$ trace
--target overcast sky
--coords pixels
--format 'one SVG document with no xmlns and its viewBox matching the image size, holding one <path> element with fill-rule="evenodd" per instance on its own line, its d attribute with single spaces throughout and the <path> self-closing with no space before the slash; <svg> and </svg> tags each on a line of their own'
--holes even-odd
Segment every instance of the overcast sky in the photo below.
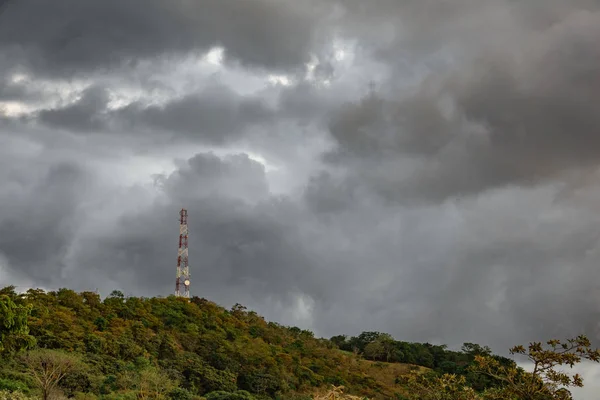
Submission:
<svg viewBox="0 0 600 400">
<path fill-rule="evenodd" d="M 116 288 L 130 295 L 165 296 L 174 291 L 179 208 L 189 209 L 191 293 L 229 307 L 239 301 L 270 319 L 311 329 L 321 336 L 375 330 L 389 332 L 398 339 L 459 345 L 467 341 L 490 345 L 498 353 L 515 344 L 585 333 L 598 342 L 600 331 L 600 6 L 596 0 L 196 0 L 15 0 L 4 3 L 0 17 L 0 286 L 97 289 L 104 295 Z"/>
</svg>

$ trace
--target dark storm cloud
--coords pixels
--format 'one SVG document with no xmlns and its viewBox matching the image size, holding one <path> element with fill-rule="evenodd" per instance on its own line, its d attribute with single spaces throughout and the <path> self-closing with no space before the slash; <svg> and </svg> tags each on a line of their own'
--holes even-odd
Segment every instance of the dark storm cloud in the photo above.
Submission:
<svg viewBox="0 0 600 400">
<path fill-rule="evenodd" d="M 0 81 L 0 101 L 10 101 L 21 100 L 31 96 L 26 86 L 17 84 L 7 81 Z"/>
<path fill-rule="evenodd" d="M 48 165 L 36 165 L 32 163 L 12 163 L 12 167 L 3 166 L 2 185 L 0 196 L 2 207 L 2 215 L 0 219 L 0 252 L 13 269 L 41 284 L 55 282 L 64 266 L 64 258 L 69 249 L 77 229 L 77 215 L 82 196 L 86 189 L 86 180 L 91 178 L 80 166 L 66 162 L 59 162 Z M 1 165 L 9 162 L 0 162 Z"/>
<path fill-rule="evenodd" d="M 84 213 L 76 211 L 87 186 L 73 167 L 56 168 L 33 185 L 38 201 L 14 201 L 21 213 L 11 212 L 20 221 L 29 219 L 32 225 L 21 227 L 5 219 L 2 225 L 2 238 L 19 237 L 14 243 L 5 240 L 0 247 L 14 268 L 52 287 L 70 282 L 98 286 L 104 293 L 117 287 L 131 294 L 171 293 L 176 250 L 178 209 L 187 206 L 190 217 L 190 259 L 193 277 L 193 294 L 210 298 L 228 306 L 239 301 L 267 309 L 273 300 L 292 308 L 295 294 L 306 294 L 316 302 L 312 317 L 319 334 L 357 333 L 365 329 L 380 329 L 405 340 L 439 341 L 455 345 L 466 339 L 493 345 L 499 351 L 516 342 L 570 334 L 579 329 L 595 334 L 598 308 L 593 299 L 599 295 L 594 281 L 600 220 L 584 208 L 563 203 L 562 214 L 555 215 L 551 191 L 529 194 L 526 190 L 435 207 L 385 207 L 367 193 L 347 193 L 348 205 L 330 217 L 314 216 L 294 200 L 270 196 L 263 167 L 242 154 L 220 158 L 208 153 L 191 157 L 174 172 L 157 180 L 164 196 L 147 206 L 125 213 L 106 229 L 81 230 L 98 211 L 88 207 Z M 133 188 L 123 193 L 106 193 L 125 209 L 151 193 Z M 327 177 L 319 178 L 320 187 L 331 187 Z M 515 211 L 514 200 L 523 201 L 520 211 Z M 361 315 L 361 324 L 352 323 L 354 315 Z M 32 190 L 14 200 L 28 199 Z M 40 210 L 52 212 L 40 220 Z M 278 314 L 267 317 L 290 320 Z M 24 251 L 30 244 L 36 251 Z M 24 241 L 33 232 L 32 242 Z M 42 261 L 50 253 L 54 258 Z M 61 233 L 57 237 L 45 233 Z"/>
<path fill-rule="evenodd" d="M 278 115 L 282 118 L 288 118 L 295 121 L 301 126 L 307 126 L 313 124 L 317 126 L 326 126 L 330 113 L 339 107 L 339 97 L 344 95 L 344 93 L 339 93 L 331 94 L 324 90 L 318 88 L 314 85 L 307 82 L 302 82 L 294 86 L 284 89 L 279 93 L 278 100 Z"/>
<path fill-rule="evenodd" d="M 313 268 L 302 247 L 298 245 L 297 234 L 291 229 L 287 201 L 270 198 L 263 167 L 242 154 L 221 159 L 211 154 L 197 154 L 170 175 L 158 179 L 165 198 L 150 209 L 122 218 L 119 224 L 121 228 L 107 236 L 90 240 L 89 251 L 82 252 L 80 262 L 93 264 L 103 275 L 117 277 L 121 267 L 125 265 L 133 271 L 145 271 L 139 276 L 135 287 L 129 288 L 139 293 L 149 290 L 164 293 L 171 293 L 175 265 L 178 228 L 178 210 L 184 206 L 188 209 L 190 228 L 190 263 L 195 294 L 227 303 L 244 300 L 262 304 L 266 295 L 287 303 L 293 302 L 293 295 L 297 292 L 307 290 L 314 293 L 319 291 Z"/>
<path fill-rule="evenodd" d="M 600 54 L 594 40 L 600 35 L 600 22 L 597 4 L 583 2 L 549 2 L 546 10 L 536 2 L 513 3 L 510 9 L 505 2 L 484 2 L 457 13 L 467 2 L 452 3 L 440 13 L 420 13 L 431 8 L 432 2 L 413 2 L 413 13 L 407 2 L 384 3 L 405 11 L 399 15 L 376 7 L 365 8 L 366 17 L 381 22 L 401 19 L 405 22 L 398 31 L 412 35 L 400 35 L 390 44 L 380 44 L 377 54 L 395 67 L 379 92 L 345 105 L 331 119 L 329 131 L 337 147 L 324 158 L 338 173 L 311 180 L 304 195 L 312 211 L 327 214 L 327 221 L 349 220 L 351 215 L 370 215 L 363 207 L 378 210 L 361 226 L 380 241 L 362 255 L 395 289 L 382 285 L 380 300 L 362 295 L 371 322 L 367 325 L 415 339 L 428 337 L 444 342 L 487 340 L 501 351 L 512 344 L 535 337 L 563 336 L 586 332 L 598 339 L 597 321 L 600 310 L 590 299 L 597 299 L 599 277 L 591 266 L 598 261 L 598 221 L 588 207 L 575 213 L 568 202 L 545 203 L 556 195 L 553 189 L 533 195 L 539 187 L 570 179 L 573 174 L 589 174 L 598 167 Z M 458 54 L 433 68 L 437 72 L 414 90 L 397 91 L 395 80 L 401 79 L 397 49 L 403 49 L 400 55 L 412 54 L 415 63 L 426 54 L 458 44 Z M 416 212 L 428 202 L 443 209 L 454 205 L 458 218 L 465 218 L 473 204 L 461 199 L 482 198 L 497 206 L 477 212 L 477 218 L 439 237 L 453 219 L 436 213 Z M 416 214 L 417 223 L 386 238 L 376 234 L 387 231 L 380 226 L 393 215 Z M 332 311 L 318 317 L 324 325 L 351 328 L 339 306 L 332 305 Z M 411 243 L 396 249 L 382 245 L 388 240 Z M 358 263 L 343 259 L 356 276 L 360 275 Z M 475 233 L 488 226 L 487 233 L 478 240 Z M 522 232 L 515 240 L 504 237 Z M 427 71 L 428 58 L 420 65 Z M 543 220 L 556 212 L 550 223 Z M 465 24 L 468 15 L 474 22 Z"/>
<path fill-rule="evenodd" d="M 541 32 L 524 37 L 519 45 L 492 52 L 483 49 L 476 62 L 465 65 L 458 63 L 459 71 L 439 75 L 432 82 L 426 81 L 415 94 L 399 97 L 393 93 L 374 95 L 346 107 L 333 119 L 330 130 L 339 148 L 327 158 L 340 165 L 356 163 L 355 173 L 364 177 L 366 184 L 392 198 L 409 197 L 443 199 L 449 196 L 466 195 L 511 184 L 528 185 L 557 177 L 572 169 L 597 167 L 600 159 L 600 61 L 600 52 L 595 40 L 600 34 L 600 12 L 579 11 L 568 14 Z M 411 157 L 416 161 L 410 174 L 404 173 L 397 162 L 399 157 Z"/>
<path fill-rule="evenodd" d="M 275 111 L 270 109 L 260 97 L 242 97 L 223 85 L 212 85 L 200 92 L 171 100 L 162 105 L 150 105 L 137 101 L 118 109 L 109 109 L 109 89 L 95 86 L 84 90 L 80 98 L 73 103 L 43 110 L 30 115 L 26 118 L 52 128 L 66 129 L 75 133 L 100 132 L 130 135 L 137 135 L 149 132 L 160 132 L 175 137 L 185 137 L 202 143 L 221 144 L 241 136 L 245 130 L 257 126 L 263 126 L 273 121 Z"/>
<path fill-rule="evenodd" d="M 81 98 L 74 103 L 61 108 L 59 107 L 40 111 L 37 116 L 40 122 L 50 127 L 59 128 L 63 128 L 77 132 L 99 131 L 105 129 L 107 121 L 107 106 L 109 99 L 106 89 L 98 87 L 92 87 L 83 92 Z"/>
<path fill-rule="evenodd" d="M 269 108 L 262 99 L 254 97 L 243 97 L 223 86 L 212 86 L 197 94 L 190 95 L 170 102 L 163 106 L 145 106 L 138 104 L 133 104 L 114 112 L 117 122 L 133 128 L 143 127 L 160 130 L 176 134 L 182 134 L 211 143 L 222 143 L 233 137 L 239 136 L 244 129 L 267 124 L 274 118 L 274 111 Z"/>
<path fill-rule="evenodd" d="M 598 341 L 598 275 L 594 266 L 598 261 L 599 221 L 592 210 L 565 203 L 558 211 L 552 203 L 553 191 L 503 190 L 474 200 L 454 201 L 435 206 L 395 207 L 380 208 L 376 203 L 337 212 L 337 217 L 326 219 L 328 235 L 325 246 L 337 250 L 318 258 L 322 263 L 334 256 L 336 264 L 343 265 L 338 276 L 349 278 L 330 284 L 341 289 L 335 293 L 336 302 L 318 306 L 315 325 L 323 327 L 324 333 L 358 332 L 350 320 L 351 310 L 362 315 L 363 323 L 373 329 L 390 332 L 406 340 L 443 342 L 455 346 L 466 340 L 491 344 L 496 351 L 503 352 L 511 345 L 537 338 L 564 337 L 585 332 Z M 341 244 L 349 240 L 350 247 Z M 597 200 L 597 194 L 589 197 Z"/>
<path fill-rule="evenodd" d="M 221 83 L 211 83 L 198 91 L 179 97 L 171 98 L 158 104 L 137 100 L 119 108 L 109 108 L 111 94 L 119 95 L 119 89 L 112 86 L 93 85 L 81 91 L 75 101 L 65 104 L 65 101 L 25 115 L 22 120 L 44 127 L 66 130 L 76 134 L 103 133 L 135 138 L 152 135 L 195 143 L 214 145 L 223 145 L 242 141 L 257 132 L 265 142 L 258 149 L 259 153 L 269 147 L 275 157 L 289 149 L 277 148 L 282 140 L 290 142 L 292 135 L 289 128 L 312 129 L 309 134 L 322 136 L 321 130 L 326 126 L 329 113 L 337 107 L 337 98 L 308 83 L 274 90 L 274 104 L 269 104 L 263 93 L 242 96 Z M 307 134 L 303 132 L 302 137 L 308 139 Z M 291 146 L 297 147 L 295 140 Z"/>
<path fill-rule="evenodd" d="M 232 59 L 251 66 L 279 69 L 295 68 L 308 60 L 315 41 L 316 18 L 293 2 L 275 2 L 268 0 L 256 0 L 241 2 L 227 0 L 177 1 L 164 1 L 160 0 L 83 2 L 75 0 L 46 1 L 40 0 L 11 1 L 0 17 L 0 48 L 3 54 L 44 75 L 67 75 L 127 64 L 133 65 L 141 59 L 151 59 L 158 56 L 183 54 L 194 51 L 204 51 L 214 46 L 224 46 Z"/>
<path fill-rule="evenodd" d="M 16 170 L 2 177 L 4 184 L 0 193 L 4 211 L 0 220 L 0 252 L 7 261 L 10 269 L 46 287 L 56 287 L 71 284 L 108 291 L 117 288 L 130 294 L 171 293 L 176 254 L 179 209 L 183 206 L 188 208 L 190 216 L 190 253 L 195 293 L 228 304 L 230 300 L 263 303 L 265 295 L 289 305 L 293 304 L 295 294 L 307 290 L 317 297 L 320 290 L 311 262 L 290 225 L 296 218 L 290 210 L 295 208 L 289 201 L 272 198 L 269 194 L 263 167 L 243 154 L 229 156 L 221 159 L 210 153 L 196 155 L 174 172 L 157 180 L 163 196 L 150 206 L 117 217 L 117 221 L 107 230 L 100 227 L 106 224 L 96 220 L 96 229 L 88 230 L 89 223 L 106 212 L 101 204 L 114 201 L 108 197 L 119 196 L 120 213 L 137 203 L 134 198 L 152 195 L 148 191 L 137 188 L 100 194 L 87 182 L 92 178 L 75 164 L 61 163 L 29 169 L 20 174 Z"/>
<path fill-rule="evenodd" d="M 8 62 L 3 63 L 0 59 L 0 102 L 18 102 L 33 103 L 48 100 L 49 94 L 41 87 L 37 87 L 33 86 L 31 80 L 20 77 L 16 75 L 13 66 Z"/>
<path fill-rule="evenodd" d="M 211 153 L 197 155 L 187 161 L 187 165 L 183 166 L 168 177 L 161 177 L 160 182 L 164 191 L 181 203 L 186 203 L 193 199 L 194 201 L 213 196 L 250 201 L 259 201 L 268 198 L 269 190 L 265 175 L 264 166 L 252 160 L 245 153 L 226 157 L 222 159 Z"/>
<path fill-rule="evenodd" d="M 1 120 L 3 132 L 19 127 L 18 135 L 0 135 L 0 248 L 11 268 L 53 287 L 120 289 L 130 294 L 161 295 L 172 294 L 177 242 L 177 211 L 182 207 L 189 208 L 192 293 L 228 305 L 243 302 L 263 313 L 279 301 L 286 306 L 265 316 L 280 321 L 290 317 L 297 294 L 313 301 L 312 326 L 320 335 L 357 334 L 364 330 L 384 330 L 403 340 L 432 341 L 457 345 L 466 340 L 491 345 L 498 353 L 515 344 L 584 332 L 598 339 L 600 308 L 598 181 L 599 50 L 600 24 L 597 2 L 459 0 L 451 2 L 384 0 L 372 3 L 350 0 L 316 32 L 336 30 L 342 38 L 357 39 L 354 58 L 375 67 L 345 76 L 332 57 L 324 57 L 315 75 L 334 81 L 330 86 L 302 82 L 296 86 L 241 97 L 218 84 L 157 106 L 145 97 L 117 110 L 108 107 L 110 95 L 120 89 L 97 81 L 77 102 L 45 109 L 36 115 L 39 125 L 20 125 L 20 119 Z M 0 40 L 2 54 L 51 75 L 96 71 L 125 62 L 202 49 L 221 43 L 241 64 L 294 69 L 313 49 L 312 23 L 283 8 L 287 3 L 206 1 L 207 14 L 195 14 L 192 3 L 150 2 L 138 11 L 132 2 L 97 2 L 89 20 L 85 3 L 37 3 L 22 0 L 18 6 L 38 4 L 37 14 L 16 7 L 11 18 L 26 18 L 42 32 L 20 28 L 23 46 L 11 46 L 21 40 L 4 26 Z M 122 175 L 148 168 L 156 159 L 137 164 L 141 143 L 149 134 L 164 146 L 170 137 L 193 137 L 200 142 L 220 145 L 243 142 L 280 169 L 271 172 L 245 155 L 218 157 L 209 153 L 198 154 L 156 179 L 158 189 L 129 184 Z M 76 170 L 84 159 L 96 173 L 123 162 L 108 184 Z M 280 197 L 272 194 L 272 177 L 303 189 Z M 367 82 L 378 75 L 377 89 L 358 100 L 355 78 Z M 143 147 L 163 162 L 181 149 Z M 226 25 L 218 17 L 229 16 L 248 25 Z M 20 227 L 16 218 L 31 214 L 35 217 Z M 299 170 L 317 171 L 305 182 Z M 6 145 L 25 137 L 36 143 Z M 318 152 L 305 143 L 320 138 Z M 245 133 L 255 128 L 264 134 L 259 138 Z M 71 25 L 57 16 L 73 15 Z M 98 131 L 112 135 L 75 135 Z M 414 87 L 415 76 L 428 78 Z M 37 164 L 51 155 L 58 160 Z M 332 4 L 324 0 L 313 0 L 312 4 Z"/>
</svg>

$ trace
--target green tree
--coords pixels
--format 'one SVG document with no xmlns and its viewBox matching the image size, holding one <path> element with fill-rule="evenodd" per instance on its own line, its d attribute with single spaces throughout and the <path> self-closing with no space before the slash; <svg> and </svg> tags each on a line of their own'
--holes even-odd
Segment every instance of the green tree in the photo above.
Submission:
<svg viewBox="0 0 600 400">
<path fill-rule="evenodd" d="M 0 390 L 0 400 L 28 400 L 31 398 L 20 392 L 13 392 L 4 390 Z"/>
<path fill-rule="evenodd" d="M 177 387 L 169 392 L 168 397 L 171 400 L 193 400 L 194 396 L 187 390 L 186 389 Z"/>
<path fill-rule="evenodd" d="M 364 352 L 365 348 L 368 344 L 373 342 L 379 338 L 383 334 L 379 332 L 370 331 L 366 332 L 362 332 L 358 337 L 353 337 L 349 340 L 351 347 L 361 353 Z"/>
<path fill-rule="evenodd" d="M 41 392 L 43 400 L 48 400 L 51 394 L 57 390 L 60 382 L 69 374 L 73 373 L 81 367 L 80 360 L 78 356 L 60 351 L 54 350 L 37 349 L 28 352 L 21 358 L 31 376 L 32 376 L 36 385 Z"/>
<path fill-rule="evenodd" d="M 386 353 L 386 349 L 381 341 L 376 340 L 376 341 L 370 343 L 365 346 L 364 350 L 364 354 L 365 358 L 372 360 L 381 361 L 385 359 Z"/>
<path fill-rule="evenodd" d="M 557 399 L 562 400 L 573 399 L 567 387 L 583 387 L 583 379 L 577 374 L 571 375 L 556 368 L 566 366 L 572 367 L 583 359 L 600 363 L 600 350 L 591 348 L 590 340 L 583 335 L 563 342 L 556 340 L 549 340 L 544 347 L 541 342 L 534 342 L 529 344 L 528 349 L 521 345 L 512 348 L 509 353 L 525 356 L 534 365 L 531 373 L 516 367 L 508 367 L 503 365 L 496 359 L 486 356 L 476 356 L 475 363 L 471 368 L 474 372 L 484 374 L 500 381 L 505 386 L 494 396 L 504 396 L 499 398 L 515 398 L 525 400 Z"/>
<path fill-rule="evenodd" d="M 209 393 L 205 396 L 206 400 L 254 400 L 255 398 L 247 391 L 240 390 L 235 392 L 217 391 Z"/>
<path fill-rule="evenodd" d="M 31 312 L 31 305 L 17 305 L 9 295 L 4 294 L 0 296 L 0 355 L 4 355 L 17 352 L 21 350 L 30 348 L 34 346 L 36 342 L 34 337 L 29 335 L 28 318 Z"/>
<path fill-rule="evenodd" d="M 347 336 L 345 335 L 337 335 L 330 338 L 330 341 L 337 346 L 340 350 L 345 350 L 349 349 L 349 345 L 347 341 Z"/>
<path fill-rule="evenodd" d="M 409 398 L 416 400 L 483 400 L 483 398 L 470 387 L 466 385 L 466 377 L 448 374 L 428 376 L 426 375 L 413 374 L 408 378 L 406 383 L 410 393 Z M 512 399 L 508 397 L 506 400 Z"/>
<path fill-rule="evenodd" d="M 490 348 L 487 346 L 483 346 L 483 347 L 478 344 L 470 343 L 464 343 L 461 349 L 461 351 L 465 353 L 466 354 L 474 356 L 480 355 L 481 356 L 491 356 L 492 352 Z"/>
<path fill-rule="evenodd" d="M 140 375 L 138 399 L 149 399 L 156 400 L 167 399 L 170 392 L 177 387 L 177 382 L 171 379 L 164 372 L 157 368 L 149 367 L 141 371 Z"/>
</svg>

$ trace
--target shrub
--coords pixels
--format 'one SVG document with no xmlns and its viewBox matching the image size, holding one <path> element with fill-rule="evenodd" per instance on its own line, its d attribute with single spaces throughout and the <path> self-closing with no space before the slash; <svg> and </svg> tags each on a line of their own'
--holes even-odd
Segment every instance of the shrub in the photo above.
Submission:
<svg viewBox="0 0 600 400">
<path fill-rule="evenodd" d="M 0 378 L 0 391 L 6 391 L 11 392 L 20 391 L 24 393 L 28 393 L 29 389 L 27 385 L 26 384 L 22 382 L 9 379 L 4 379 Z"/>
<path fill-rule="evenodd" d="M 206 400 L 255 400 L 255 398 L 247 391 L 240 390 L 233 392 L 217 391 L 209 393 L 205 395 Z"/>
<path fill-rule="evenodd" d="M 174 388 L 168 395 L 169 399 L 174 400 L 191 400 L 193 399 L 193 395 L 187 390 L 182 388 Z"/>
<path fill-rule="evenodd" d="M 7 390 L 0 390 L 0 400 L 28 400 L 31 398 L 21 392 L 16 391 L 12 392 Z"/>
</svg>

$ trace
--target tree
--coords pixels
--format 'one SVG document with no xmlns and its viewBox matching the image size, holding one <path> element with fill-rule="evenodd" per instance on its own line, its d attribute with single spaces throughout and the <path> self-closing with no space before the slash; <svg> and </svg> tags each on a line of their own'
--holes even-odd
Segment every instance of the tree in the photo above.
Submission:
<svg viewBox="0 0 600 400">
<path fill-rule="evenodd" d="M 255 399 L 249 392 L 241 390 L 233 392 L 220 391 L 216 391 L 206 394 L 205 398 L 208 400 L 253 400 Z"/>
<path fill-rule="evenodd" d="M 479 354 L 475 356 L 475 363 L 468 368 L 471 372 L 484 375 L 492 378 L 501 384 L 478 393 L 469 386 L 465 377 L 447 374 L 441 375 L 424 375 L 414 374 L 406 379 L 407 386 L 411 391 L 411 398 L 422 400 L 556 400 L 572 400 L 571 394 L 567 388 L 573 386 L 579 387 L 583 386 L 583 379 L 577 374 L 571 376 L 564 372 L 558 371 L 556 367 L 567 366 L 572 367 L 583 359 L 600 362 L 600 351 L 592 349 L 589 340 L 583 335 L 563 343 L 558 340 L 549 340 L 545 348 L 540 342 L 531 343 L 527 349 L 523 346 L 516 346 L 509 351 L 512 355 L 518 354 L 525 356 L 533 363 L 533 372 L 528 372 L 518 367 L 513 363 L 505 363 L 501 358 L 489 355 L 488 351 L 477 346 L 467 346 Z"/>
<path fill-rule="evenodd" d="M 491 349 L 487 346 L 482 347 L 478 344 L 470 343 L 464 343 L 461 349 L 461 351 L 469 355 L 475 356 L 479 355 L 486 356 L 490 356 L 492 353 Z"/>
<path fill-rule="evenodd" d="M 31 312 L 31 306 L 27 305 L 17 305 L 9 295 L 3 294 L 0 297 L 0 355 L 3 355 L 17 352 L 21 350 L 30 348 L 35 345 L 35 338 L 29 335 L 29 328 L 27 322 L 28 317 Z"/>
<path fill-rule="evenodd" d="M 168 397 L 171 400 L 193 400 L 194 396 L 187 390 L 183 388 L 178 387 L 176 388 L 175 388 L 169 392 Z"/>
<path fill-rule="evenodd" d="M 0 390 L 0 400 L 30 400 L 30 397 L 29 397 L 24 394 L 20 392 L 15 391 L 13 392 L 5 390 Z"/>
<path fill-rule="evenodd" d="M 521 345 L 512 348 L 509 353 L 526 356 L 533 364 L 533 372 L 527 372 L 520 368 L 502 365 L 498 360 L 491 357 L 479 355 L 475 357 L 475 363 L 471 368 L 474 372 L 484 374 L 496 379 L 502 383 L 503 387 L 497 395 L 503 398 L 516 398 L 524 400 L 555 399 L 565 400 L 573 398 L 567 387 L 583 387 L 583 379 L 577 374 L 572 376 L 555 368 L 565 366 L 572 367 L 583 359 L 600 362 L 600 350 L 591 348 L 589 339 L 582 335 L 563 343 L 559 340 L 549 340 L 544 347 L 540 342 L 530 343 L 527 349 Z"/>
<path fill-rule="evenodd" d="M 343 386 L 332 386 L 332 388 L 325 394 L 321 396 L 316 396 L 316 400 L 367 400 L 369 399 L 365 397 L 360 397 L 347 394 L 344 393 L 345 387 Z"/>
<path fill-rule="evenodd" d="M 110 293 L 109 297 L 112 298 L 124 299 L 125 296 L 124 296 L 123 292 L 122 292 L 118 290 L 114 290 Z"/>
<path fill-rule="evenodd" d="M 171 391 L 177 387 L 177 383 L 168 377 L 169 376 L 159 369 L 153 367 L 149 367 L 141 371 L 139 379 L 139 390 L 138 399 L 166 399 Z"/>
<path fill-rule="evenodd" d="M 362 353 L 367 345 L 372 342 L 378 339 L 383 333 L 377 332 L 363 332 L 357 337 L 352 337 L 350 340 L 352 347 L 358 349 Z"/>
<path fill-rule="evenodd" d="M 232 314 L 238 318 L 243 318 L 247 313 L 247 308 L 244 306 L 238 303 L 236 303 L 231 309 Z"/>
<path fill-rule="evenodd" d="M 10 297 L 14 297 L 17 296 L 16 290 L 16 286 L 12 285 L 5 287 L 0 289 L 0 295 L 5 295 Z"/>
<path fill-rule="evenodd" d="M 364 349 L 364 354 L 365 358 L 377 361 L 383 361 L 386 357 L 386 350 L 382 342 L 378 340 L 372 342 L 367 344 Z"/>
<path fill-rule="evenodd" d="M 40 349 L 27 352 L 21 359 L 28 369 L 28 371 L 34 379 L 35 383 L 41 391 L 43 400 L 48 400 L 51 393 L 58 389 L 59 383 L 68 375 L 78 370 L 80 366 L 80 362 L 77 356 L 59 351 L 53 350 Z"/>
<path fill-rule="evenodd" d="M 398 348 L 397 342 L 393 338 L 391 335 L 383 333 L 378 336 L 374 341 L 368 343 L 364 348 L 364 354 L 365 358 L 377 361 L 384 361 L 389 362 L 393 360 L 397 360 L 401 354 Z"/>
<path fill-rule="evenodd" d="M 431 376 L 418 374 L 414 373 L 406 379 L 407 386 L 410 391 L 410 399 L 421 400 L 483 400 L 484 398 L 474 391 L 471 387 L 467 386 L 465 377 L 451 374 L 435 375 Z"/>
<path fill-rule="evenodd" d="M 345 335 L 337 335 L 330 338 L 330 341 L 334 344 L 339 348 L 341 349 L 347 345 L 347 336 Z"/>
<path fill-rule="evenodd" d="M 387 334 L 382 334 L 376 341 L 380 343 L 384 349 L 385 353 L 385 361 L 390 362 L 397 359 L 401 357 L 401 353 L 398 348 L 397 343 L 391 335 Z"/>
</svg>

